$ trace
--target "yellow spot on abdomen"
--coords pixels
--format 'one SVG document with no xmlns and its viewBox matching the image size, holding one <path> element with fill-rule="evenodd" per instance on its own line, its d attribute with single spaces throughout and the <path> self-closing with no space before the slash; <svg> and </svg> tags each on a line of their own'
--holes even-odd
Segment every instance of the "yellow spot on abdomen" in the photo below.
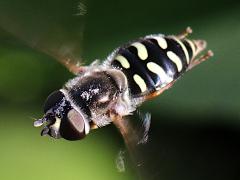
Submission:
<svg viewBox="0 0 240 180">
<path fill-rule="evenodd" d="M 157 40 L 159 46 L 163 49 L 166 49 L 168 45 L 167 46 L 167 42 L 165 38 L 161 36 L 155 36 L 157 37 L 153 37 Z"/>
<path fill-rule="evenodd" d="M 148 57 L 148 53 L 146 48 L 145 45 L 141 44 L 143 43 L 136 42 L 131 45 L 132 46 L 133 46 L 137 48 L 138 56 L 141 60 L 146 60 Z"/>
<path fill-rule="evenodd" d="M 123 56 L 121 55 L 117 55 L 119 56 L 115 57 L 115 60 L 119 61 L 123 68 L 127 69 L 130 68 L 130 65 L 127 59 Z"/>
<path fill-rule="evenodd" d="M 141 78 L 143 77 L 138 76 L 140 75 L 134 74 L 133 78 L 135 82 L 139 87 L 141 90 L 141 92 L 145 92 L 147 89 L 147 87 L 145 81 Z"/>
<path fill-rule="evenodd" d="M 180 45 L 184 53 L 186 58 L 187 63 L 188 65 L 190 60 L 188 59 L 190 58 L 189 55 L 189 54 L 185 46 L 180 40 L 175 37 L 170 37 L 173 39 Z"/>
<path fill-rule="evenodd" d="M 188 39 L 185 39 L 185 41 L 187 41 L 190 46 L 192 50 L 193 58 L 196 54 L 196 50 L 194 45 L 192 41 Z"/>
<path fill-rule="evenodd" d="M 152 72 L 158 75 L 160 78 L 162 82 L 162 86 L 163 85 L 170 83 L 173 79 L 173 78 L 168 76 L 162 67 L 157 64 L 153 62 L 149 62 L 148 64 L 147 62 L 147 68 Z"/>
<path fill-rule="evenodd" d="M 177 67 L 179 73 L 182 69 L 182 64 L 181 59 L 174 53 L 175 52 L 169 51 L 167 53 L 168 58 L 173 62 L 174 62 Z"/>
</svg>

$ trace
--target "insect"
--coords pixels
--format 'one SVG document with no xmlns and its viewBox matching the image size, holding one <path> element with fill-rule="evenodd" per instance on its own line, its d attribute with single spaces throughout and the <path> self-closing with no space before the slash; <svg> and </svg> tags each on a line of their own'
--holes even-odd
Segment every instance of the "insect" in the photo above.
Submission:
<svg viewBox="0 0 240 180">
<path fill-rule="evenodd" d="M 69 70 L 76 74 L 76 77 L 70 80 L 60 89 L 50 94 L 45 103 L 44 108 L 44 116 L 34 122 L 34 126 L 38 127 L 44 125 L 41 135 L 49 135 L 54 138 L 63 138 L 69 140 L 79 140 L 85 137 L 91 130 L 105 126 L 113 122 L 120 130 L 123 136 L 127 137 L 130 132 L 124 119 L 126 116 L 130 115 L 144 102 L 159 95 L 173 85 L 183 74 L 213 55 L 212 50 L 203 55 L 199 55 L 206 47 L 206 42 L 203 40 L 191 40 L 186 37 L 192 32 L 191 28 L 187 28 L 180 35 L 165 35 L 159 34 L 149 35 L 138 39 L 116 49 L 100 64 L 97 60 L 89 66 L 78 66 L 70 62 L 65 63 Z"/>
</svg>

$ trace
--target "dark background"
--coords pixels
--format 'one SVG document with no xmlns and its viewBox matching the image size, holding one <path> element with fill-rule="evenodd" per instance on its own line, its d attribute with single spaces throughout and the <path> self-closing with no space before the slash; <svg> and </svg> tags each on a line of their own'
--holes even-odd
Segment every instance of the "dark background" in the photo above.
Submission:
<svg viewBox="0 0 240 180">
<path fill-rule="evenodd" d="M 102 1 L 90 0 L 85 3 L 87 12 L 84 16 L 79 14 L 86 12 L 78 10 L 79 1 L 60 1 L 0 0 L 0 179 L 89 179 L 158 179 L 162 180 L 189 179 L 230 180 L 240 179 L 239 171 L 240 155 L 240 99 L 239 95 L 240 85 L 240 52 L 239 48 L 240 36 L 240 3 L 236 1 L 208 1 L 172 0 L 166 1 L 150 0 L 146 1 L 128 0 L 114 1 L 108 0 Z M 119 150 L 124 148 L 123 141 L 115 127 L 111 125 L 92 132 L 82 141 L 71 142 L 63 140 L 55 140 L 45 137 L 39 137 L 40 129 L 36 129 L 32 126 L 34 119 L 42 116 L 42 106 L 46 97 L 54 90 L 60 88 L 68 79 L 74 77 L 67 70 L 52 57 L 43 53 L 39 49 L 47 50 L 55 55 L 72 52 L 76 57 L 82 56 L 86 65 L 96 59 L 104 60 L 113 49 L 124 43 L 142 36 L 155 33 L 172 34 L 177 34 L 190 25 L 193 30 L 192 38 L 207 40 L 209 49 L 214 51 L 215 56 L 206 62 L 189 72 L 170 89 L 159 97 L 145 104 L 140 108 L 144 112 L 151 112 L 152 120 L 148 144 L 139 147 L 139 154 L 135 155 L 139 162 L 137 166 L 128 159 L 126 154 L 126 172 L 118 173 L 115 162 Z"/>
</svg>

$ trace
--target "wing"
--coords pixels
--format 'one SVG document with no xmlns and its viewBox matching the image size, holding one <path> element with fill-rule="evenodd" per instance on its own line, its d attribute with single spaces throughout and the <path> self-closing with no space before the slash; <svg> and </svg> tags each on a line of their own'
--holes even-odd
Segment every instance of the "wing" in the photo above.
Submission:
<svg viewBox="0 0 240 180">
<path fill-rule="evenodd" d="M 139 111 L 135 114 L 137 117 L 136 119 L 132 118 L 124 118 L 120 116 L 116 115 L 112 116 L 113 122 L 120 132 L 123 138 L 128 151 L 131 159 L 132 161 L 135 165 L 135 167 L 139 167 L 142 163 L 143 159 L 142 160 L 141 149 L 141 145 L 143 145 L 147 143 L 148 139 L 148 135 L 151 121 L 151 117 L 150 113 L 140 113 Z M 121 155 L 121 156 L 118 156 L 117 161 L 116 160 L 118 169 L 123 169 L 125 168 L 120 168 L 118 167 L 123 167 L 122 155 L 122 151 L 120 151 Z M 119 162 L 119 157 L 120 157 L 121 162 L 120 160 Z"/>
<path fill-rule="evenodd" d="M 70 71 L 76 72 L 77 66 L 81 60 L 82 47 L 81 46 L 83 38 L 84 22 L 84 18 L 86 14 L 86 7 L 83 1 L 79 2 L 79 0 L 62 1 L 54 0 L 49 1 L 45 0 L 41 1 L 24 0 L 20 1 L 10 0 L 8 1 L 0 1 L 0 29 L 1 29 L 11 34 L 25 42 L 28 45 L 33 48 L 41 51 L 51 56 L 69 68 Z"/>
</svg>

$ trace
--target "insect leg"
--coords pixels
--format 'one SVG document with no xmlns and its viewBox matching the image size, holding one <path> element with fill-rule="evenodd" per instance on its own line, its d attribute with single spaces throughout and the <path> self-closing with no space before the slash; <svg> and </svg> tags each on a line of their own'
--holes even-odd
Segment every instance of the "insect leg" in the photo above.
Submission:
<svg viewBox="0 0 240 180">
<path fill-rule="evenodd" d="M 123 137 L 125 143 L 127 147 L 130 152 L 133 152 L 137 144 L 138 140 L 137 134 L 134 129 L 131 125 L 131 124 L 128 119 L 124 118 L 121 116 L 115 113 L 110 113 L 110 118 L 111 118 L 113 123 L 118 129 Z"/>
<path fill-rule="evenodd" d="M 137 119 L 129 119 L 125 117 L 118 116 L 115 112 L 112 116 L 113 124 L 117 127 L 121 134 L 124 140 L 125 145 L 128 151 L 129 156 L 131 161 L 135 166 L 135 167 L 138 172 L 139 177 L 141 177 L 141 173 L 142 173 L 139 168 L 144 162 L 143 153 L 142 149 L 144 144 L 145 145 L 148 141 L 148 135 L 151 121 L 151 117 L 150 113 L 145 113 L 143 114 L 138 112 L 135 114 L 137 117 Z M 136 120 L 138 121 L 133 121 Z"/>
<path fill-rule="evenodd" d="M 188 26 L 185 30 L 178 35 L 177 34 L 177 39 L 178 37 L 181 41 L 181 39 L 185 39 L 188 35 L 192 33 L 192 29 L 189 27 Z"/>
<path fill-rule="evenodd" d="M 80 74 L 86 71 L 87 67 L 85 66 L 81 66 L 79 65 L 81 64 L 77 63 L 74 62 L 70 60 L 72 59 L 66 59 L 68 60 L 59 60 L 68 70 L 74 74 Z"/>
<path fill-rule="evenodd" d="M 138 116 L 141 123 L 139 128 L 138 126 L 138 132 L 139 136 L 138 145 L 142 144 L 146 144 L 148 141 L 149 136 L 149 132 L 151 121 L 151 114 L 147 112 L 143 113 L 138 110 L 137 113 Z"/>
<path fill-rule="evenodd" d="M 200 58 L 193 59 L 189 65 L 188 69 L 186 70 L 189 70 L 196 66 L 205 61 L 214 55 L 212 51 L 210 50 L 208 50 L 207 53 L 199 57 Z"/>
<path fill-rule="evenodd" d="M 90 125 L 91 130 L 98 129 L 99 127 L 92 121 L 91 120 Z"/>
<path fill-rule="evenodd" d="M 155 98 L 155 97 L 160 95 L 161 94 L 166 90 L 172 87 L 175 82 L 177 81 L 175 80 L 173 81 L 164 87 L 156 91 L 155 91 L 152 93 L 146 96 L 145 97 L 146 100 L 149 100 Z"/>
</svg>

